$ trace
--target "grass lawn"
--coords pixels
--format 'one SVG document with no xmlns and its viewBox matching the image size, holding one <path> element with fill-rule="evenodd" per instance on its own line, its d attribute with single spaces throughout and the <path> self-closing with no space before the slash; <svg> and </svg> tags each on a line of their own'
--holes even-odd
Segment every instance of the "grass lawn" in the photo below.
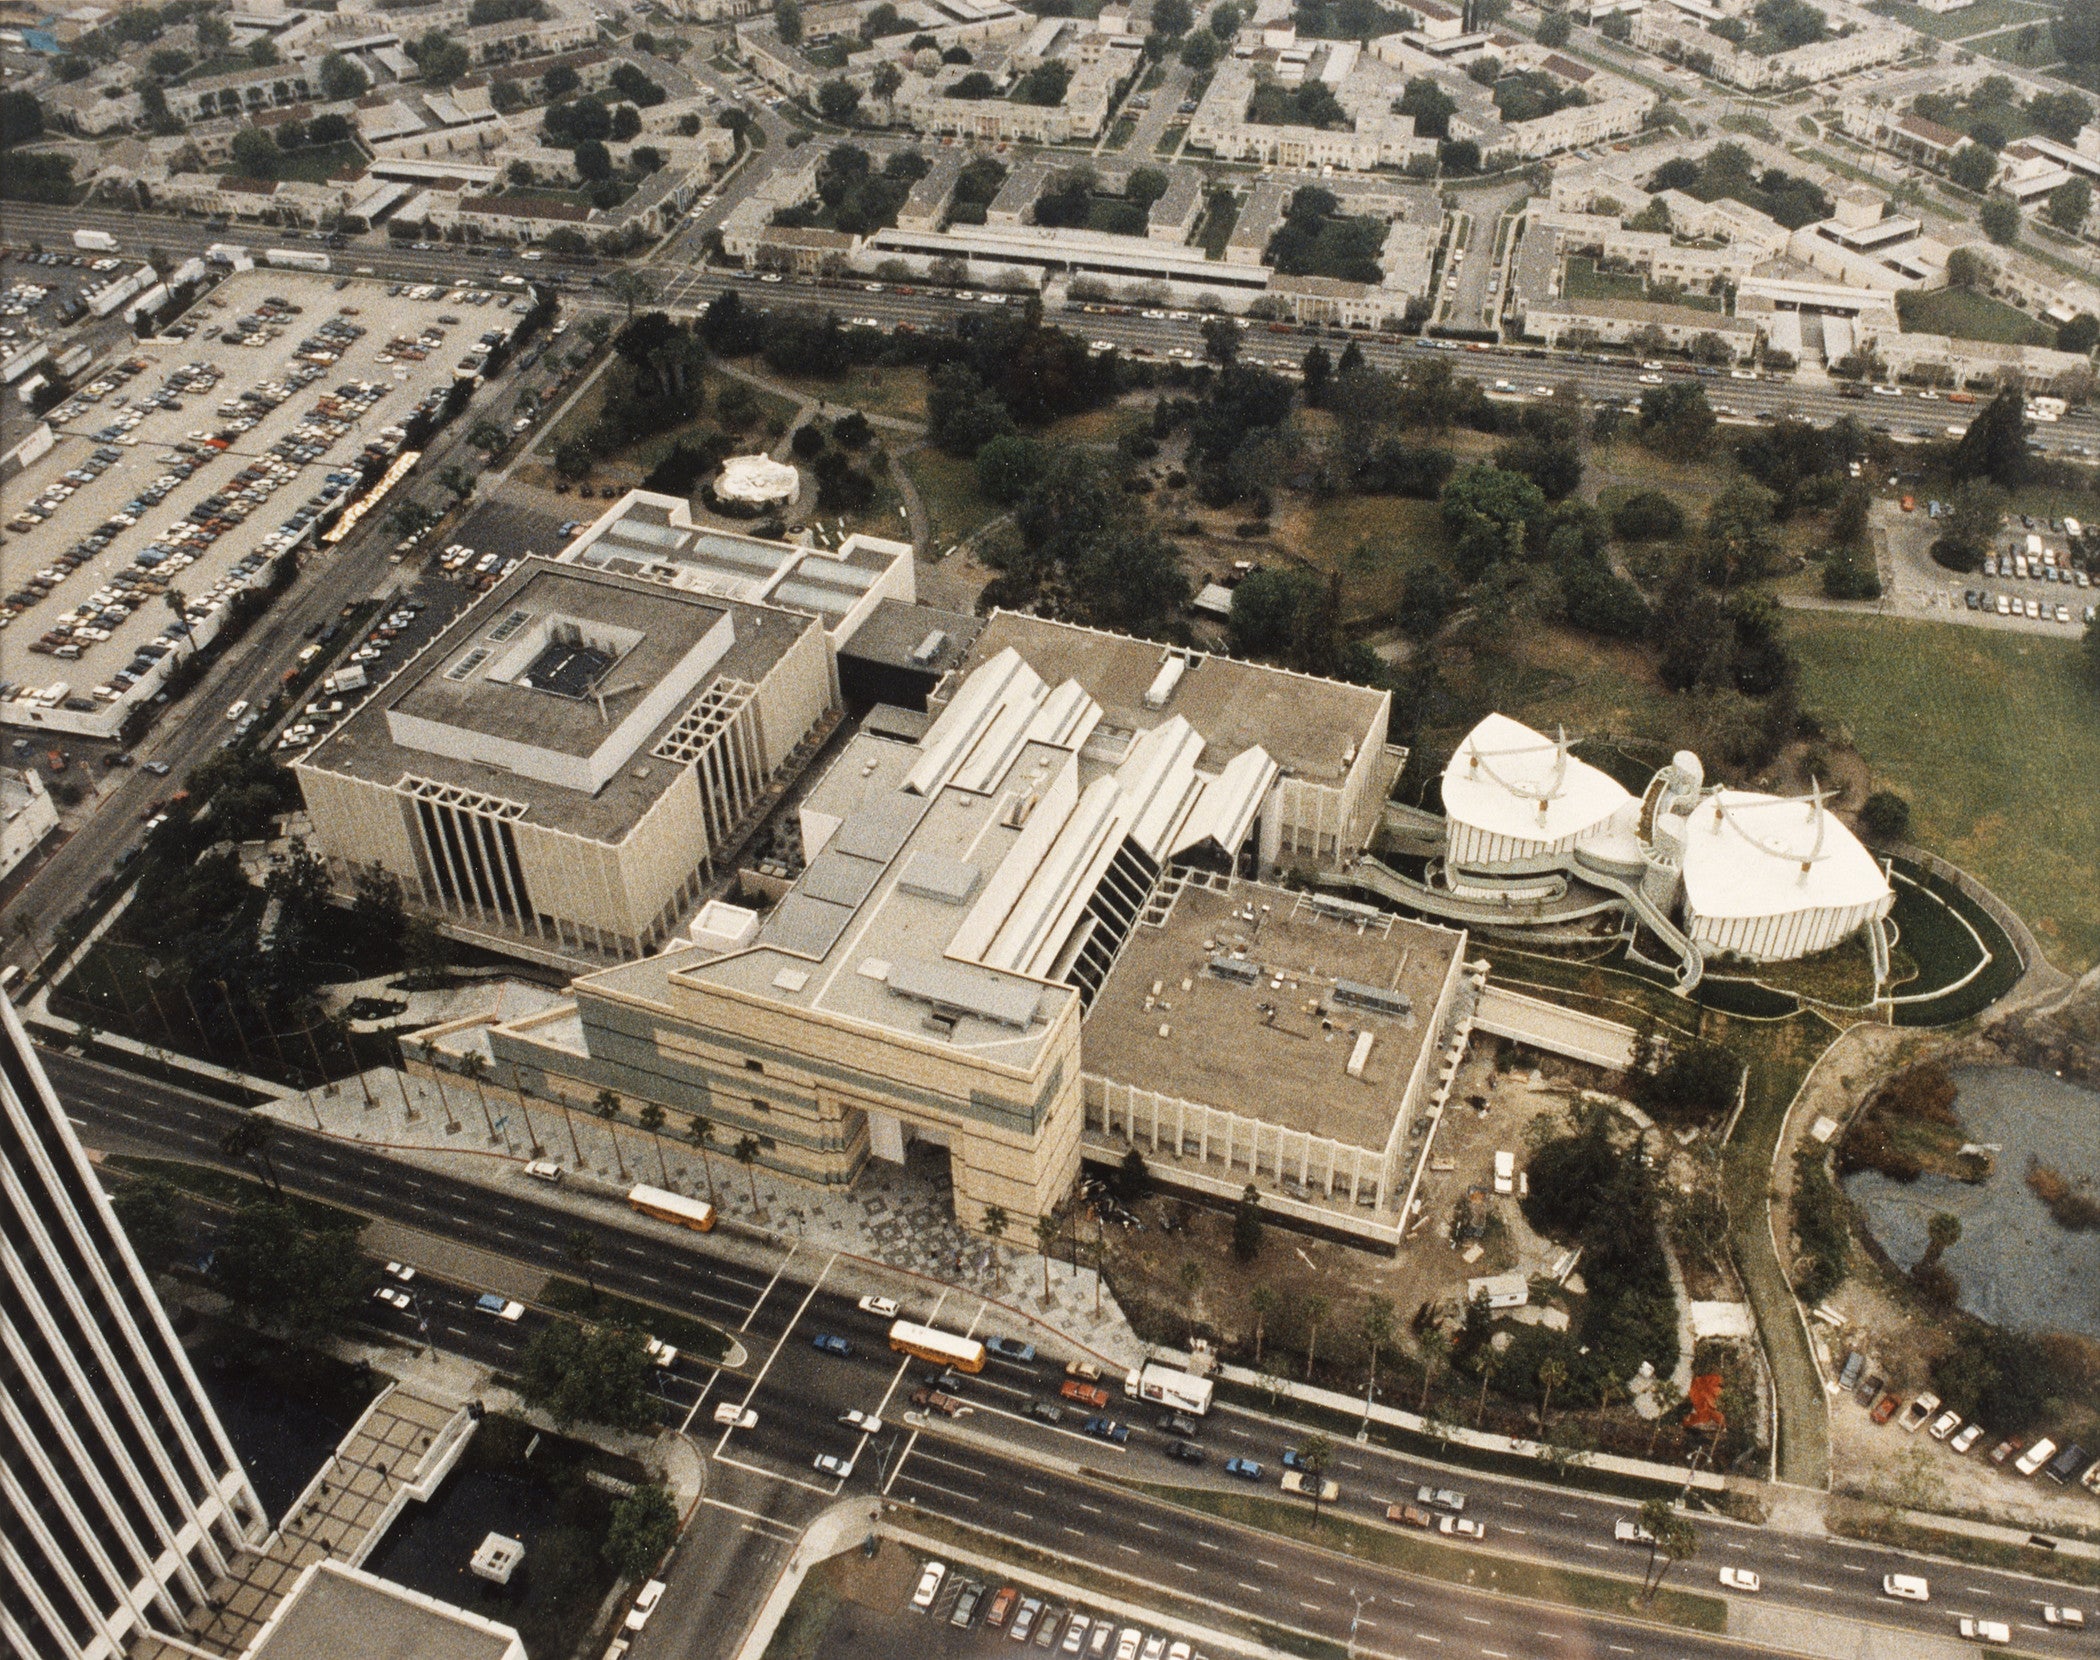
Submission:
<svg viewBox="0 0 2100 1660">
<path fill-rule="evenodd" d="M 2016 28 L 1983 39 L 1970 42 L 1964 48 L 2022 67 L 2035 68 L 2057 63 L 2061 59 L 2048 26 L 2044 23 L 2033 46 L 2024 51 L 2020 47 L 2023 30 Z"/>
<path fill-rule="evenodd" d="M 1880 784 L 1898 790 L 1913 803 L 1913 839 L 1973 872 L 2023 916 L 2057 967 L 2077 974 L 2100 962 L 2100 881 L 2095 878 L 2093 849 L 2100 848 L 2100 759 L 2100 710 L 2079 666 L 2080 643 L 1978 629 L 1798 611 L 1788 617 L 1808 705 L 1848 727 Z"/>
<path fill-rule="evenodd" d="M 662 1308 L 619 1297 L 555 1275 L 545 1282 L 538 1300 L 550 1307 L 603 1323 L 624 1323 L 707 1360 L 718 1361 L 730 1354 L 730 1340 L 718 1330 L 698 1320 Z"/>
<path fill-rule="evenodd" d="M 1651 292 L 1644 278 L 1635 274 L 1600 271 L 1590 257 L 1575 256 L 1565 262 L 1564 295 L 1571 299 L 1612 299 L 1674 304 L 1694 309 L 1720 311 L 1722 303 L 1714 296 L 1689 293 L 1664 295 Z"/>
<path fill-rule="evenodd" d="M 1427 1578 L 1624 1617 L 1629 1614 L 1695 1630 L 1718 1632 L 1726 1630 L 1727 1606 L 1722 1599 L 1665 1586 L 1650 1605 L 1639 1605 L 1637 1585 L 1629 1579 L 1526 1562 L 1441 1543 L 1412 1530 L 1379 1528 L 1325 1511 L 1316 1522 L 1309 1505 L 1250 1493 L 1234 1493 L 1133 1482 L 1129 1486 L 1163 1501 Z"/>
<path fill-rule="evenodd" d="M 1879 0 L 1867 9 L 1896 20 L 1921 33 L 1942 40 L 1954 40 L 2001 28 L 2033 22 L 2045 25 L 2050 11 L 2027 0 L 1984 0 L 1953 13 L 1936 14 L 1901 0 Z"/>
<path fill-rule="evenodd" d="M 284 154 L 277 164 L 276 175 L 281 180 L 324 184 L 333 174 L 346 169 L 363 170 L 369 159 L 365 152 L 355 141 L 345 140 L 334 144 L 307 148 Z"/>
<path fill-rule="evenodd" d="M 1393 496 L 1344 496 L 1325 501 L 1297 503 L 1277 514 L 1275 540 L 1297 551 L 1314 568 L 1323 572 L 1339 568 L 1343 579 L 1343 613 L 1351 626 L 1373 624 L 1388 616 L 1397 605 L 1409 571 L 1421 564 L 1443 560 L 1448 545 L 1437 503 Z"/>
<path fill-rule="evenodd" d="M 900 463 L 910 477 L 930 515 L 932 547 L 942 548 L 967 538 L 1002 510 L 983 497 L 977 489 L 974 464 L 923 445 L 903 457 Z"/>
<path fill-rule="evenodd" d="M 1210 194 L 1206 216 L 1196 238 L 1209 259 L 1223 260 L 1226 245 L 1235 227 L 1239 211 L 1239 200 L 1236 194 L 1223 190 Z"/>
<path fill-rule="evenodd" d="M 603 482 L 607 477 L 628 478 L 637 483 L 682 439 L 695 439 L 719 430 L 712 411 L 722 390 L 731 383 L 726 376 L 710 375 L 704 413 L 696 420 L 649 435 L 627 449 L 598 459 L 592 477 Z M 589 431 L 599 419 L 608 382 L 602 374 L 557 424 L 540 434 L 533 451 L 534 459 L 549 466 L 561 442 Z M 755 421 L 736 437 L 739 451 L 769 448 L 773 441 L 768 432 L 776 421 L 784 431 L 798 408 L 794 400 L 751 387 L 760 411 Z"/>
<path fill-rule="evenodd" d="M 1958 338 L 2013 344 L 2053 345 L 2055 331 L 2027 314 L 1986 295 L 1945 288 L 1931 293 L 1915 292 L 1899 296 L 1899 308 L 1904 332 L 1938 333 Z"/>
<path fill-rule="evenodd" d="M 803 377 L 779 375 L 761 366 L 759 373 L 807 398 L 825 400 L 827 417 L 855 408 L 868 415 L 892 417 L 923 424 L 927 418 L 925 403 L 928 380 L 924 371 L 915 367 L 855 366 L 837 377 Z"/>
</svg>

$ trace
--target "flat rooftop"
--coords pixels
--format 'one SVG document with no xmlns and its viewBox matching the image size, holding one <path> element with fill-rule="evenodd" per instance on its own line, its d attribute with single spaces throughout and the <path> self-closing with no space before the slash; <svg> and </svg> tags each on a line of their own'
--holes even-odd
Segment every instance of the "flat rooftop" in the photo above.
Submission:
<svg viewBox="0 0 2100 1660">
<path fill-rule="evenodd" d="M 1390 1141 L 1408 1078 L 1423 1047 L 1434 1039 L 1433 1016 L 1462 933 L 1386 915 L 1374 922 L 1325 913 L 1309 895 L 1243 882 L 1228 894 L 1193 885 L 1182 889 L 1164 926 L 1137 926 L 1084 1021 L 1081 1052 L 1087 1073 L 1382 1153 Z M 1337 981 L 1407 998 L 1410 1012 L 1396 1017 L 1336 997 Z M 1351 1078 L 1347 1069 L 1360 1030 L 1375 1034 L 1363 1078 Z M 1213 961 L 1232 965 L 1229 979 L 1212 970 Z"/>
<path fill-rule="evenodd" d="M 533 558 L 459 615 L 390 681 L 299 761 L 298 766 L 393 788 L 406 774 L 518 804 L 523 820 L 601 842 L 621 839 L 680 776 L 685 764 L 654 752 L 709 686 L 726 679 L 759 684 L 815 620 L 799 613 L 676 592 L 644 580 Z M 634 734 L 616 770 L 593 792 L 495 763 L 396 740 L 395 713 L 432 726 L 583 763 L 650 699 L 669 671 L 700 647 L 724 647 L 692 684 Z M 602 718 L 597 697 L 575 689 L 585 664 L 550 662 L 547 647 L 531 648 L 534 631 L 551 621 L 568 621 L 626 645 L 594 685 L 608 705 Z M 549 673 L 556 685 L 528 686 L 488 679 L 509 647 L 533 652 L 525 671 Z"/>
<path fill-rule="evenodd" d="M 1002 823 L 1009 795 L 943 787 L 930 797 L 910 795 L 901 786 L 925 753 L 920 747 L 862 734 L 855 737 L 804 800 L 804 809 L 841 822 L 791 892 L 771 911 L 752 948 L 689 967 L 677 961 L 659 970 L 798 1010 L 824 1013 L 931 1042 L 939 1041 L 1024 1070 L 1033 1066 L 1051 1024 L 1075 990 L 944 956 L 978 896 L 1024 835 L 1022 828 Z M 1032 741 L 1019 748 L 1006 777 L 1030 778 L 1068 764 L 1071 751 Z M 645 997 L 656 980 L 644 962 L 594 976 Z M 936 1031 L 927 1024 L 936 1004 L 965 1011 L 950 1031 Z"/>
<path fill-rule="evenodd" d="M 54 448 L 6 484 L 7 518 L 70 488 L 40 525 L 7 535 L 0 552 L 0 594 L 14 593 L 95 534 L 110 539 L 13 619 L 8 628 L 5 679 L 28 686 L 67 682 L 74 697 L 92 697 L 175 620 L 156 590 L 120 621 L 102 611 L 110 639 L 80 641 L 77 659 L 33 654 L 26 648 L 125 572 L 188 597 L 192 609 L 228 605 L 241 586 L 263 580 L 262 546 L 385 426 L 405 424 L 420 399 L 453 383 L 453 367 L 488 329 L 514 327 L 518 311 L 468 305 L 460 289 L 421 300 L 387 294 L 387 283 L 357 278 L 339 292 L 334 278 L 283 269 L 232 274 L 183 315 L 198 331 L 185 341 L 162 336 L 133 343 L 105 360 L 105 366 L 138 365 L 131 374 L 93 379 L 53 412 Z M 213 498 L 231 498 L 223 529 L 184 565 L 170 558 L 148 571 L 136 561 Z M 318 405 L 354 382 L 379 392 L 329 437 L 310 424 Z M 305 460 L 272 453 L 302 429 L 321 453 Z M 134 514 L 131 527 L 114 522 L 133 500 L 163 487 L 166 492 Z M 95 714 L 40 723 L 60 730 L 89 730 Z M 112 730 L 123 714 L 123 702 L 93 701 Z M 228 340 L 223 333 L 244 317 L 260 324 Z M 253 466 L 270 475 L 239 486 L 234 478 Z M 17 704 L 0 704 L 0 719 L 22 720 Z M 233 415 L 221 411 L 245 393 L 256 394 Z M 421 340 L 415 356 L 388 348 Z"/>
<path fill-rule="evenodd" d="M 582 532 L 562 554 L 564 560 L 646 579 L 689 592 L 805 610 L 834 632 L 902 560 L 908 569 L 912 554 L 910 545 L 856 533 L 835 549 L 766 540 L 695 522 L 684 499 L 634 490 Z"/>
<path fill-rule="evenodd" d="M 953 612 L 884 598 L 840 648 L 840 655 L 895 668 L 939 674 L 960 665 L 983 624 L 974 614 Z M 921 659 L 919 653 L 931 644 L 935 647 Z M 936 646 L 931 637 L 937 633 L 942 637 Z"/>
<path fill-rule="evenodd" d="M 339 1564 L 324 1562 L 300 1582 L 247 1660 L 337 1660 L 353 1651 L 363 1660 L 502 1660 L 525 1653 L 514 1630 Z"/>
<path fill-rule="evenodd" d="M 1010 647 L 1050 685 L 1075 679 L 1103 709 L 1103 726 L 1135 733 L 1147 731 L 1180 714 L 1207 742 L 1199 765 L 1213 772 L 1242 751 L 1258 745 L 1288 773 L 1314 781 L 1337 781 L 1347 772 L 1346 746 L 1385 743 L 1387 695 L 1369 688 L 1307 676 L 1214 655 L 1192 664 L 1161 708 L 1148 707 L 1144 699 L 1168 652 L 1155 642 L 1078 628 L 1002 609 L 989 616 L 962 667 L 966 674 Z"/>
</svg>

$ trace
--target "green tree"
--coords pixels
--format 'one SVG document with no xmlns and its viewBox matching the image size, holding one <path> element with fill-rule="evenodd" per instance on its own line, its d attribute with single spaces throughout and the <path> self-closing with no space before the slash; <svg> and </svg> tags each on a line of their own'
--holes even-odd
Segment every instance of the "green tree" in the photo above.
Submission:
<svg viewBox="0 0 2100 1660">
<path fill-rule="evenodd" d="M 1452 542 L 1453 557 L 1462 575 L 1476 579 L 1499 561 L 1521 558 L 1529 532 L 1543 521 L 1548 503 L 1536 484 L 1524 475 L 1477 463 L 1458 472 L 1444 490 L 1441 515 Z"/>
<path fill-rule="evenodd" d="M 342 101 L 362 96 L 369 86 L 369 79 L 362 67 L 339 53 L 329 53 L 322 59 L 318 71 L 319 88 L 326 101 Z"/>
<path fill-rule="evenodd" d="M 1147 1197 L 1152 1191 L 1152 1180 L 1148 1166 L 1140 1150 L 1134 1144 L 1127 1151 L 1118 1168 L 1115 1183 L 1117 1197 L 1126 1205 L 1134 1204 Z"/>
<path fill-rule="evenodd" d="M 1194 24 L 1194 16 L 1188 0 L 1156 0 L 1151 12 L 1151 24 L 1154 33 L 1169 38 L 1176 38 L 1187 33 Z"/>
<path fill-rule="evenodd" d="M 1736 479 L 1710 502 L 1703 534 L 1702 574 L 1713 586 L 1725 588 L 1769 574 L 1779 556 L 1780 544 L 1774 521 L 1776 498 L 1772 492 L 1746 479 Z"/>
<path fill-rule="evenodd" d="M 242 176 L 260 179 L 275 179 L 281 153 L 273 135 L 268 129 L 250 126 L 243 128 L 234 135 L 231 146 L 231 158 L 234 169 Z"/>
<path fill-rule="evenodd" d="M 1249 1307 L 1255 1321 L 1254 1342 L 1254 1366 L 1260 1368 L 1267 1319 L 1279 1305 L 1279 1298 L 1273 1287 L 1259 1281 L 1250 1290 L 1248 1295 Z"/>
<path fill-rule="evenodd" d="M 621 1097 L 609 1088 L 600 1088 L 593 1100 L 592 1107 L 596 1115 L 607 1124 L 616 1159 L 616 1165 L 624 1182 L 627 1178 L 616 1122 L 622 1107 Z"/>
<path fill-rule="evenodd" d="M 358 1250 L 354 1229 L 342 1226 L 310 1231 L 292 1205 L 276 1198 L 244 1204 L 221 1230 L 212 1257 L 211 1282 L 249 1323 L 295 1344 L 310 1345 L 336 1336 L 360 1307 L 370 1272 Z"/>
<path fill-rule="evenodd" d="M 842 125 L 851 122 L 858 112 L 862 96 L 859 87 L 844 79 L 835 77 L 820 84 L 817 90 L 817 105 L 820 113 L 828 120 Z"/>
<path fill-rule="evenodd" d="M 2046 215 L 2059 229 L 2075 234 L 2082 228 L 2092 203 L 2092 187 L 2082 178 L 2074 177 L 2050 193 L 2047 199 Z"/>
<path fill-rule="evenodd" d="M 1571 21 L 1565 11 L 1550 11 L 1543 14 L 1536 33 L 1536 39 L 1540 45 L 1555 48 L 1563 47 L 1568 43 L 1572 30 Z"/>
<path fill-rule="evenodd" d="M 1306 1329 L 1306 1376 L 1309 1381 L 1313 1374 L 1317 1337 L 1331 1306 L 1327 1298 L 1319 1293 L 1310 1293 L 1300 1298 L 1300 1307 Z"/>
<path fill-rule="evenodd" d="M 224 1155 L 243 1163 L 253 1160 L 258 1162 L 273 1193 L 282 1198 L 282 1189 L 269 1151 L 275 1140 L 275 1127 L 272 1120 L 251 1110 L 246 1114 L 220 1139 L 220 1150 Z"/>
<path fill-rule="evenodd" d="M 111 1204 L 136 1254 L 149 1271 L 164 1269 L 185 1252 L 189 1234 L 176 1189 L 162 1177 L 149 1176 L 127 1182 L 111 1196 Z"/>
<path fill-rule="evenodd" d="M 1010 1225 L 1011 1219 L 1004 1207 L 995 1204 L 987 1207 L 982 1218 L 981 1230 L 993 1240 L 995 1245 L 1001 1243 Z"/>
<path fill-rule="evenodd" d="M 755 1136 L 745 1135 L 736 1144 L 732 1151 L 734 1159 L 746 1168 L 754 1214 L 762 1217 L 763 1213 L 755 1183 L 755 1167 L 762 1149 L 761 1144 Z"/>
<path fill-rule="evenodd" d="M 1980 287 L 1988 287 L 1994 276 L 1994 269 L 1988 258 L 1978 249 L 1966 246 L 1950 250 L 1946 267 L 1948 286 L 1961 291 L 1972 291 Z"/>
<path fill-rule="evenodd" d="M 655 298 L 656 290 L 654 281 L 649 274 L 631 267 L 622 267 L 607 279 L 607 288 L 614 298 L 624 305 L 627 322 L 632 323 L 637 305 L 648 303 Z"/>
<path fill-rule="evenodd" d="M 1982 144 L 1969 143 L 1962 146 L 1947 162 L 1947 175 L 1952 182 L 1979 195 L 1988 189 L 1997 171 L 1998 157 Z"/>
<path fill-rule="evenodd" d="M 662 1147 L 660 1132 L 665 1120 L 665 1110 L 655 1102 L 645 1102 L 637 1111 L 637 1122 L 650 1135 L 659 1159 L 660 1177 L 665 1187 L 669 1187 L 670 1181 Z"/>
<path fill-rule="evenodd" d="M 1059 1223 L 1054 1216 L 1044 1215 L 1037 1217 L 1034 1228 L 1039 1255 L 1042 1261 L 1044 1281 L 1044 1300 L 1047 1305 L 1051 1294 L 1050 1275 L 1051 1255 L 1059 1229 Z"/>
<path fill-rule="evenodd" d="M 662 1484 L 653 1482 L 638 1486 L 615 1501 L 601 1553 L 619 1577 L 630 1581 L 643 1578 L 661 1561 L 678 1534 L 678 1514 L 670 1494 Z"/>
<path fill-rule="evenodd" d="M 1696 1530 L 1688 1520 L 1676 1513 L 1668 1498 L 1654 1498 L 1642 1503 L 1639 1520 L 1649 1536 L 1650 1555 L 1641 1595 L 1644 1604 L 1652 1601 L 1670 1567 L 1678 1562 L 1691 1560 L 1697 1556 L 1699 1540 Z"/>
<path fill-rule="evenodd" d="M 1710 452 L 1716 436 L 1716 419 L 1703 389 L 1695 382 L 1677 382 L 1643 393 L 1638 427 L 1643 445 L 1671 459 L 1688 459 Z"/>
<path fill-rule="evenodd" d="M 1970 422 L 1951 459 L 1951 471 L 1958 480 L 1985 479 L 2006 489 L 2017 487 L 2027 476 L 2029 460 L 2027 446 L 2030 429 L 2022 393 L 2015 387 L 2000 391 Z"/>
<path fill-rule="evenodd" d="M 1297 1448 L 1299 1461 L 1306 1479 L 1306 1489 L 1311 1502 L 1316 1526 L 1318 1521 L 1326 1477 L 1335 1460 L 1336 1450 L 1334 1443 L 1324 1435 L 1315 1433 L 1305 1437 Z"/>
<path fill-rule="evenodd" d="M 1979 222 L 1990 240 L 2002 246 L 2010 246 L 2018 240 L 2022 224 L 2021 214 L 2016 204 L 2006 198 L 1994 196 L 1986 200 L 1979 212 Z"/>
<path fill-rule="evenodd" d="M 562 1245 L 564 1257 L 584 1276 L 595 1303 L 598 1294 L 595 1283 L 594 1270 L 597 1261 L 598 1243 L 595 1235 L 588 1228 L 574 1227 L 564 1231 Z"/>
<path fill-rule="evenodd" d="M 690 1139 L 702 1152 L 710 1204 L 716 1204 L 716 1194 L 712 1177 L 711 1150 L 715 1135 L 715 1128 L 711 1121 L 695 1113 L 689 1120 Z"/>
<path fill-rule="evenodd" d="M 1541 1398 L 1538 1414 L 1538 1430 L 1542 1438 L 1545 1433 L 1546 1420 L 1553 1391 L 1568 1380 L 1568 1368 L 1565 1362 L 1557 1356 L 1551 1356 L 1540 1364 L 1537 1374 L 1541 1387 Z"/>
<path fill-rule="evenodd" d="M 803 37 L 803 23 L 800 6 L 796 0 L 781 0 L 775 11 L 775 26 L 777 35 L 782 42 L 791 46 L 799 43 Z"/>
<path fill-rule="evenodd" d="M 1235 1209 L 1232 1242 L 1232 1249 L 1235 1260 L 1248 1265 L 1259 1258 L 1263 1241 L 1263 1228 L 1259 1192 L 1250 1182 L 1244 1189 Z"/>
<path fill-rule="evenodd" d="M 1381 1295 L 1373 1295 L 1367 1299 L 1360 1318 L 1359 1328 L 1369 1353 L 1369 1372 L 1367 1388 L 1367 1403 L 1375 1399 L 1378 1364 L 1381 1351 L 1392 1344 L 1396 1331 L 1396 1311 L 1391 1298 Z"/>
<path fill-rule="evenodd" d="M 570 1320 L 555 1320 L 535 1335 L 520 1355 L 518 1394 L 529 1408 L 546 1413 L 561 1430 L 583 1421 L 617 1429 L 641 1430 L 653 1420 L 649 1391 L 654 1367 L 641 1333 L 625 1325 L 603 1325 L 587 1331 Z"/>
<path fill-rule="evenodd" d="M 981 493 L 1000 505 L 1011 506 L 1023 499 L 1042 478 L 1047 459 L 1044 447 L 1037 440 L 1019 435 L 1007 435 L 992 439 L 980 447 L 975 462 L 976 482 Z"/>
</svg>

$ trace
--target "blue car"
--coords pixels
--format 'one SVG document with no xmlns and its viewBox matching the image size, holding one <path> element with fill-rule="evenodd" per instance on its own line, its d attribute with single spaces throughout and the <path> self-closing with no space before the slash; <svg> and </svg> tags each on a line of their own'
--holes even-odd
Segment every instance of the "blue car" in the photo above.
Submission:
<svg viewBox="0 0 2100 1660">
<path fill-rule="evenodd" d="M 1286 1448 L 1282 1455 L 1282 1464 L 1286 1470 L 1303 1470 L 1308 1468 L 1298 1449 L 1294 1448 Z"/>
<path fill-rule="evenodd" d="M 1235 1457 L 1226 1461 L 1223 1467 L 1226 1474 L 1251 1481 L 1260 1482 L 1263 1477 L 1263 1466 L 1258 1462 L 1241 1457 Z"/>
<path fill-rule="evenodd" d="M 1096 1416 L 1088 1419 L 1084 1426 L 1086 1433 L 1118 1445 L 1127 1443 L 1130 1434 L 1128 1426 L 1106 1417 Z"/>
<path fill-rule="evenodd" d="M 850 1344 L 843 1338 L 834 1334 L 822 1333 L 813 1337 L 812 1342 L 815 1349 L 843 1358 L 850 1357 L 852 1352 Z"/>
<path fill-rule="evenodd" d="M 997 1337 L 987 1337 L 984 1341 L 985 1348 L 992 1354 L 1016 1362 L 1032 1362 L 1037 1355 L 1033 1344 Z"/>
</svg>

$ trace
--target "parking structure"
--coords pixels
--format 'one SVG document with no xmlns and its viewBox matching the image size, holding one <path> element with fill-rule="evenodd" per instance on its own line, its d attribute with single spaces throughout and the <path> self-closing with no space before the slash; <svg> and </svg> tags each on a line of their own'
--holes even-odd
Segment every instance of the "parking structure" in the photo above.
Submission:
<svg viewBox="0 0 2100 1660">
<path fill-rule="evenodd" d="M 157 694 L 176 664 L 219 634 L 242 590 L 267 587 L 282 559 L 329 555 L 318 533 L 427 426 L 491 334 L 508 339 L 523 314 L 515 295 L 485 296 L 480 312 L 468 308 L 476 290 L 411 288 L 260 269 L 231 276 L 185 314 L 186 340 L 164 336 L 127 346 L 46 417 L 53 443 L 9 485 L 10 517 L 0 529 L 0 623 L 10 648 L 0 721 L 83 736 L 113 736 L 132 706 Z"/>
</svg>

